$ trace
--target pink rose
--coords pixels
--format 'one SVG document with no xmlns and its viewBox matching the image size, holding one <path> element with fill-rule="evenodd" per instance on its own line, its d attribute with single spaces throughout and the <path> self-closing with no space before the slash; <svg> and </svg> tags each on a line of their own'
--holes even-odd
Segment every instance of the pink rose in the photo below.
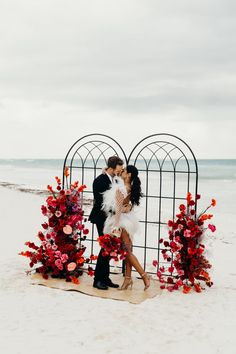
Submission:
<svg viewBox="0 0 236 354">
<path fill-rule="evenodd" d="M 55 255 L 60 258 L 61 256 L 61 252 L 59 251 L 57 251 L 56 250 Z"/>
<path fill-rule="evenodd" d="M 62 254 L 61 259 L 62 263 L 65 263 L 68 259 L 68 255 L 66 254 Z"/>
<path fill-rule="evenodd" d="M 60 217 L 62 215 L 61 211 L 56 211 L 55 213 L 56 217 Z"/>
<path fill-rule="evenodd" d="M 77 266 L 75 262 L 72 262 L 67 265 L 67 270 L 70 271 L 74 271 L 76 267 Z"/>
<path fill-rule="evenodd" d="M 66 235 L 70 235 L 72 232 L 72 227 L 70 225 L 66 225 L 63 229 L 63 231 Z"/>
<path fill-rule="evenodd" d="M 55 261 L 55 265 L 61 270 L 63 269 L 63 267 L 62 263 L 60 259 L 58 259 Z"/>
</svg>

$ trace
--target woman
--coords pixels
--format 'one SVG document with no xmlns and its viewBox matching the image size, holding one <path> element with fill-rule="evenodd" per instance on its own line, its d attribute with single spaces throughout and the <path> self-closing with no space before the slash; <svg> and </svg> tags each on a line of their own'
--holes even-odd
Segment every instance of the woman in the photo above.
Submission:
<svg viewBox="0 0 236 354">
<path fill-rule="evenodd" d="M 112 233 L 113 234 L 120 235 L 122 241 L 122 245 L 127 253 L 125 263 L 125 278 L 120 290 L 126 290 L 130 286 L 132 289 L 133 282 L 131 276 L 132 267 L 135 268 L 142 278 L 145 286 L 144 290 L 148 289 L 150 285 L 150 276 L 144 271 L 137 258 L 132 252 L 132 245 L 133 235 L 138 231 L 139 223 L 137 218 L 134 212 L 133 207 L 140 204 L 140 199 L 142 195 L 141 190 L 141 183 L 138 175 L 138 171 L 136 167 L 132 165 L 128 165 L 122 172 L 120 177 L 116 177 L 110 189 L 103 194 L 103 209 L 108 216 L 105 222 L 103 233 L 106 234 Z"/>
</svg>

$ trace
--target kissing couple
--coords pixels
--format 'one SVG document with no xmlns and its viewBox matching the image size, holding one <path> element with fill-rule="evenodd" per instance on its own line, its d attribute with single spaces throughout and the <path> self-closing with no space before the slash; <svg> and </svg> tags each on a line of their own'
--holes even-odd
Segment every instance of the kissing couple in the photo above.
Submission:
<svg viewBox="0 0 236 354">
<path fill-rule="evenodd" d="M 124 162 L 117 156 L 111 156 L 107 162 L 107 166 L 99 176 L 93 181 L 93 187 L 94 205 L 89 217 L 90 222 L 96 225 L 99 237 L 105 234 L 117 235 L 121 238 L 122 244 L 122 248 L 126 251 L 125 268 L 125 276 L 124 281 L 119 290 L 132 289 L 133 282 L 131 277 L 132 267 L 139 273 L 144 283 L 144 290 L 148 289 L 150 285 L 150 277 L 145 271 L 132 251 L 133 236 L 138 231 L 139 223 L 134 211 L 134 206 L 138 206 L 142 197 L 141 188 L 141 182 L 138 176 L 138 171 L 136 167 L 132 165 L 127 165 L 124 169 Z M 107 290 L 108 287 L 115 288 L 119 288 L 119 284 L 114 284 L 109 277 L 110 275 L 110 268 L 109 266 L 110 256 L 103 256 L 104 249 L 100 249 L 95 270 L 93 287 L 102 290 Z"/>
</svg>

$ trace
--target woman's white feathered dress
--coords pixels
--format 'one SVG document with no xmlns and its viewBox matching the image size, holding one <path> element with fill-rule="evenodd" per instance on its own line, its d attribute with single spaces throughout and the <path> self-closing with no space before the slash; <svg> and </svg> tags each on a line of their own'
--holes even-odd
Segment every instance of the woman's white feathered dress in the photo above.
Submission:
<svg viewBox="0 0 236 354">
<path fill-rule="evenodd" d="M 103 232 L 109 234 L 115 227 L 119 227 L 125 229 L 129 235 L 132 241 L 134 236 L 134 235 L 138 233 L 139 229 L 139 222 L 134 210 L 127 212 L 123 212 L 119 213 L 119 205 L 117 201 L 117 189 L 122 193 L 124 198 L 128 197 L 127 196 L 127 191 L 123 181 L 120 177 L 115 177 L 111 185 L 110 189 L 103 193 L 103 203 L 102 208 L 107 215 L 107 219 L 106 219 Z M 116 214 L 118 211 L 119 215 L 118 221 Z"/>
</svg>

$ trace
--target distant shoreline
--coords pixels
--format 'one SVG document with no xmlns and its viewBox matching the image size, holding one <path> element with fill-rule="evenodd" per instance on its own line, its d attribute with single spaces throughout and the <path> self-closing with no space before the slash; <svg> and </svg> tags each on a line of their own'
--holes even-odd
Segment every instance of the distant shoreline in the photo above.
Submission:
<svg viewBox="0 0 236 354">
<path fill-rule="evenodd" d="M 0 181 L 0 187 L 3 187 L 8 189 L 25 193 L 29 193 L 31 194 L 44 196 L 48 196 L 50 195 L 47 189 L 37 189 L 33 188 L 25 187 L 23 185 Z M 83 204 L 86 205 L 92 205 L 93 201 L 92 199 L 87 198 L 83 198 Z"/>
</svg>

